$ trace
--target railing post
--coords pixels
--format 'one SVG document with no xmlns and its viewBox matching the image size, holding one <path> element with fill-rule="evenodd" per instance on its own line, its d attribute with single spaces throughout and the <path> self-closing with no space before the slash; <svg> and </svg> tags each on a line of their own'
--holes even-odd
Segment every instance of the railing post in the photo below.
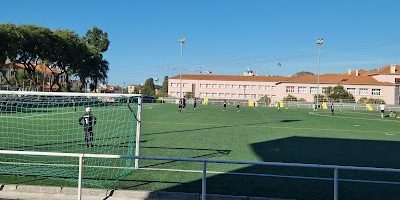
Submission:
<svg viewBox="0 0 400 200">
<path fill-rule="evenodd" d="M 83 160 L 84 154 L 80 154 L 79 157 L 79 166 L 78 183 L 78 200 L 81 200 L 82 198 L 82 185 L 83 169 Z"/>
<path fill-rule="evenodd" d="M 202 182 L 202 195 L 201 200 L 206 200 L 206 181 L 207 171 L 206 167 L 207 169 L 207 163 L 205 159 L 203 162 Z"/>
<path fill-rule="evenodd" d="M 336 167 L 334 170 L 334 200 L 338 200 L 338 170 Z"/>
</svg>

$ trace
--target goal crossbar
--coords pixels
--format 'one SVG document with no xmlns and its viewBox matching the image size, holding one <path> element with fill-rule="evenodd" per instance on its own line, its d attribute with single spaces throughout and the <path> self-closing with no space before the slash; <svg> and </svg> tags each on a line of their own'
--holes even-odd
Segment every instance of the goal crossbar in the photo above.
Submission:
<svg viewBox="0 0 400 200">
<path fill-rule="evenodd" d="M 46 96 L 75 96 L 94 97 L 140 97 L 143 95 L 139 94 L 130 94 L 110 93 L 81 93 L 61 92 L 42 92 L 22 91 L 14 91 L 0 90 L 0 95 L 27 95 Z"/>
</svg>

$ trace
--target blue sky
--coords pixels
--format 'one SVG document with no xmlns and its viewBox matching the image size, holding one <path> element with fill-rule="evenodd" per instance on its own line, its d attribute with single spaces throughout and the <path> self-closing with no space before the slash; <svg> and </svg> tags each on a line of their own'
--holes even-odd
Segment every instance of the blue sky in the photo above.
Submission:
<svg viewBox="0 0 400 200">
<path fill-rule="evenodd" d="M 111 44 L 105 58 L 110 62 L 109 80 L 110 84 L 125 84 L 142 83 L 149 77 L 160 77 L 159 85 L 164 75 L 172 76 L 178 74 L 180 49 L 178 41 L 179 36 L 184 36 L 188 39 L 184 47 L 184 73 L 196 73 L 201 69 L 211 71 L 215 74 L 242 74 L 248 67 L 260 75 L 291 75 L 298 71 L 317 71 L 317 55 L 316 38 L 324 37 L 325 43 L 321 50 L 321 73 L 344 72 L 349 68 L 356 69 L 370 69 L 393 63 L 400 63 L 400 36 L 399 15 L 400 1 L 378 0 L 351 1 L 347 0 L 324 1 L 308 0 L 258 0 L 250 1 L 246 0 L 160 1 L 148 0 L 144 1 L 114 0 L 17 0 L 13 1 L 1 0 L 0 23 L 35 24 L 55 29 L 71 29 L 82 35 L 89 29 L 96 26 L 109 33 Z"/>
</svg>

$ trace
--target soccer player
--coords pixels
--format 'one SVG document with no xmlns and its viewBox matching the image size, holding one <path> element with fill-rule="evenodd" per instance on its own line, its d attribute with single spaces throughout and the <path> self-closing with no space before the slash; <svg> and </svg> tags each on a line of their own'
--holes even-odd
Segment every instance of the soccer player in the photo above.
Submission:
<svg viewBox="0 0 400 200">
<path fill-rule="evenodd" d="M 179 101 L 178 105 L 179 103 L 178 107 L 178 111 L 181 112 L 182 112 L 183 106 L 183 98 L 180 98 Z"/>
<path fill-rule="evenodd" d="M 227 101 L 225 99 L 223 102 L 223 111 L 226 111 L 227 105 Z"/>
<path fill-rule="evenodd" d="M 240 104 L 238 100 L 236 103 L 237 112 L 240 112 Z"/>
<path fill-rule="evenodd" d="M 186 106 L 186 100 L 184 96 L 182 102 L 183 100 L 183 107 L 182 107 L 184 111 Z"/>
<path fill-rule="evenodd" d="M 79 120 L 79 124 L 84 127 L 85 141 L 87 148 L 92 147 L 94 147 L 93 141 L 94 139 L 93 132 L 93 128 L 95 124 L 96 126 L 96 118 L 92 113 L 92 109 L 89 107 L 88 106 L 85 110 L 85 115 L 82 116 Z M 82 122 L 83 119 L 83 124 Z"/>
<path fill-rule="evenodd" d="M 342 103 L 340 105 L 340 114 L 344 113 L 343 112 L 343 109 L 344 107 Z"/>
<path fill-rule="evenodd" d="M 385 106 L 384 104 L 380 104 L 379 108 L 380 106 L 381 118 L 384 118 Z"/>
<path fill-rule="evenodd" d="M 330 103 L 330 108 L 332 116 L 334 115 L 334 104 L 332 100 Z"/>
<path fill-rule="evenodd" d="M 197 98 L 194 98 L 193 106 L 193 110 L 195 110 L 197 105 Z"/>
</svg>

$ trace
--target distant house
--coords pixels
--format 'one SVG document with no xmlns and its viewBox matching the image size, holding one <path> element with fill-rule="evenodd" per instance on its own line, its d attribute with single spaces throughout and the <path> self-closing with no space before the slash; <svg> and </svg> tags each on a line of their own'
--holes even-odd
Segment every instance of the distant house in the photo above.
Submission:
<svg viewBox="0 0 400 200">
<path fill-rule="evenodd" d="M 43 74 L 43 81 L 40 83 L 38 83 L 38 86 L 44 90 L 50 90 L 50 87 L 54 80 L 54 74 L 59 74 L 61 73 L 59 69 L 57 68 L 45 65 L 46 64 L 39 63 L 36 67 L 35 69 L 37 73 L 42 74 Z M 6 81 L 6 79 L 10 80 L 14 78 L 19 74 L 25 72 L 26 68 L 23 64 L 19 63 L 13 63 L 9 61 L 6 61 L 5 66 L 5 74 L 4 72 L 5 77 L 0 72 L 0 83 L 4 84 Z M 59 82 L 63 87 L 66 83 L 66 76 L 63 74 L 59 76 Z M 57 90 L 58 88 L 57 86 L 53 86 L 53 90 Z"/>
<path fill-rule="evenodd" d="M 141 93 L 141 90 L 142 86 L 140 85 L 129 85 L 128 88 L 128 93 L 131 94 L 135 94 L 135 92 L 137 93 Z"/>
</svg>

